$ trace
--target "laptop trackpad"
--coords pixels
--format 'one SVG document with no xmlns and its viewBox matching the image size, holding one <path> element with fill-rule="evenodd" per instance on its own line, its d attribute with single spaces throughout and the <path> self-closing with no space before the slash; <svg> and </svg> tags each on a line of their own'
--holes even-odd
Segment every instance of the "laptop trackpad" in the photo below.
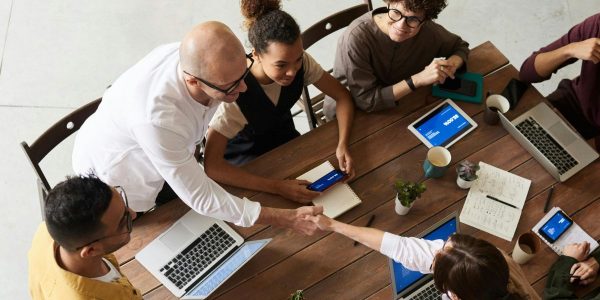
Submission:
<svg viewBox="0 0 600 300">
<path fill-rule="evenodd" d="M 181 246 L 185 245 L 188 241 L 194 237 L 193 235 L 182 222 L 178 222 L 160 238 L 160 241 L 166 246 L 173 252 L 178 252 Z"/>
<path fill-rule="evenodd" d="M 554 138 L 558 141 L 565 147 L 566 147 L 578 138 L 561 122 L 557 122 L 557 123 L 550 127 L 549 131 Z"/>
</svg>

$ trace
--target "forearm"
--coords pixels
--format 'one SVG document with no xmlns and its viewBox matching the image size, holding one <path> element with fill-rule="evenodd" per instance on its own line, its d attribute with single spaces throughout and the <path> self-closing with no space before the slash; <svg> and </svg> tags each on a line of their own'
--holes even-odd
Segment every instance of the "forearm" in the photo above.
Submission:
<svg viewBox="0 0 600 300">
<path fill-rule="evenodd" d="M 205 169 L 208 176 L 219 183 L 245 189 L 276 194 L 277 180 L 272 179 L 259 176 L 246 171 L 239 167 L 232 165 L 223 159 L 210 159 L 207 157 L 205 161 Z"/>
<path fill-rule="evenodd" d="M 405 80 L 403 80 L 393 85 L 392 89 L 395 101 L 399 101 L 399 100 L 412 92 L 412 91 Z M 419 87 L 415 81 L 414 83 L 414 76 L 413 78 L 413 82 L 417 88 Z"/>
<path fill-rule="evenodd" d="M 540 77 L 547 78 L 555 71 L 565 62 L 572 57 L 569 51 L 570 45 L 566 45 L 555 50 L 543 53 L 540 53 L 535 57 L 534 66 L 536 72 Z"/>
<path fill-rule="evenodd" d="M 344 223 L 334 220 L 332 220 L 331 230 L 336 232 L 361 243 L 376 251 L 380 251 L 382 241 L 384 233 L 383 231 L 374 228 L 364 227 L 360 227 Z"/>
<path fill-rule="evenodd" d="M 338 100 L 336 106 L 336 113 L 338 125 L 338 135 L 339 133 L 338 142 L 338 147 L 347 147 L 349 143 L 349 137 L 354 116 L 354 105 L 351 98 L 349 92 L 347 97 L 342 100 Z"/>
</svg>

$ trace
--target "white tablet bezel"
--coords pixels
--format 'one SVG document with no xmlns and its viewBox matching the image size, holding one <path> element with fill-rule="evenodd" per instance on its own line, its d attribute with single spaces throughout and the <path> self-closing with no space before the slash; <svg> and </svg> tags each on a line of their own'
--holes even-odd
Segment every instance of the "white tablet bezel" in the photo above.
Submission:
<svg viewBox="0 0 600 300">
<path fill-rule="evenodd" d="M 412 132 L 419 140 L 429 148 L 431 148 L 434 146 L 413 126 L 418 123 L 422 120 L 428 117 L 435 111 L 446 103 L 450 105 L 466 120 L 471 124 L 471 127 L 464 132 L 451 138 L 451 141 L 442 147 L 448 148 L 470 132 L 474 130 L 478 126 L 476 122 L 457 105 L 451 99 L 447 99 L 438 105 L 433 108 L 422 116 L 413 122 L 408 126 L 408 130 Z"/>
</svg>

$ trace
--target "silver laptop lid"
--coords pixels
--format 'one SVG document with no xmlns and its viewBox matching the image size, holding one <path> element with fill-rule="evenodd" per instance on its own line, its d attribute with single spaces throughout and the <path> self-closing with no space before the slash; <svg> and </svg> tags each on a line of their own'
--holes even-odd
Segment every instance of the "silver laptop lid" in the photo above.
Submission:
<svg viewBox="0 0 600 300">
<path fill-rule="evenodd" d="M 406 269 L 402 264 L 396 262 L 392 259 L 389 259 L 389 265 L 391 277 L 393 299 L 402 299 L 409 296 L 421 287 L 433 279 L 432 274 L 423 274 L 419 272 Z M 425 239 L 432 240 L 441 239 L 446 240 L 451 235 L 460 231 L 459 224 L 458 212 L 456 211 L 449 215 L 434 224 L 417 236 Z"/>
<path fill-rule="evenodd" d="M 201 278 L 205 277 L 210 270 L 245 241 L 242 237 L 223 221 L 201 215 L 191 210 L 178 220 L 168 229 L 151 242 L 134 257 L 156 278 L 170 291 L 176 296 L 180 297 L 196 283 Z M 225 233 L 228 237 L 233 239 L 232 243 L 215 257 L 207 260 L 207 264 L 199 271 L 194 271 L 192 278 L 186 277 L 185 284 L 181 284 L 177 287 L 177 281 L 173 282 L 169 277 L 173 277 L 172 273 L 165 273 L 171 270 L 165 270 L 166 265 L 170 269 L 182 270 L 187 268 L 174 261 L 182 251 L 187 251 L 188 247 L 192 247 L 202 235 L 210 233 L 211 228 Z"/>
</svg>

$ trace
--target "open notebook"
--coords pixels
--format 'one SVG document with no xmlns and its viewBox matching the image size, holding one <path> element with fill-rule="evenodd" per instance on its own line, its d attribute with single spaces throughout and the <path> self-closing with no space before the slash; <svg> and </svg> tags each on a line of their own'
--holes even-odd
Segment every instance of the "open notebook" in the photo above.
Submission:
<svg viewBox="0 0 600 300">
<path fill-rule="evenodd" d="M 470 189 L 464 204 L 460 217 L 461 222 L 502 238 L 508 241 L 512 240 L 517 227 L 531 182 L 530 180 L 519 176 L 480 161 L 480 169 L 477 174 L 478 178 L 473 184 Z"/>
<path fill-rule="evenodd" d="M 322 194 L 313 200 L 313 204 L 323 206 L 325 215 L 332 218 L 335 218 L 361 203 L 360 199 L 354 192 L 348 184 L 344 183 L 338 183 L 329 189 L 321 193 Z M 325 161 L 325 162 L 311 170 L 301 175 L 297 179 L 307 180 L 308 181 L 313 182 L 335 169 L 329 161 Z"/>
</svg>

